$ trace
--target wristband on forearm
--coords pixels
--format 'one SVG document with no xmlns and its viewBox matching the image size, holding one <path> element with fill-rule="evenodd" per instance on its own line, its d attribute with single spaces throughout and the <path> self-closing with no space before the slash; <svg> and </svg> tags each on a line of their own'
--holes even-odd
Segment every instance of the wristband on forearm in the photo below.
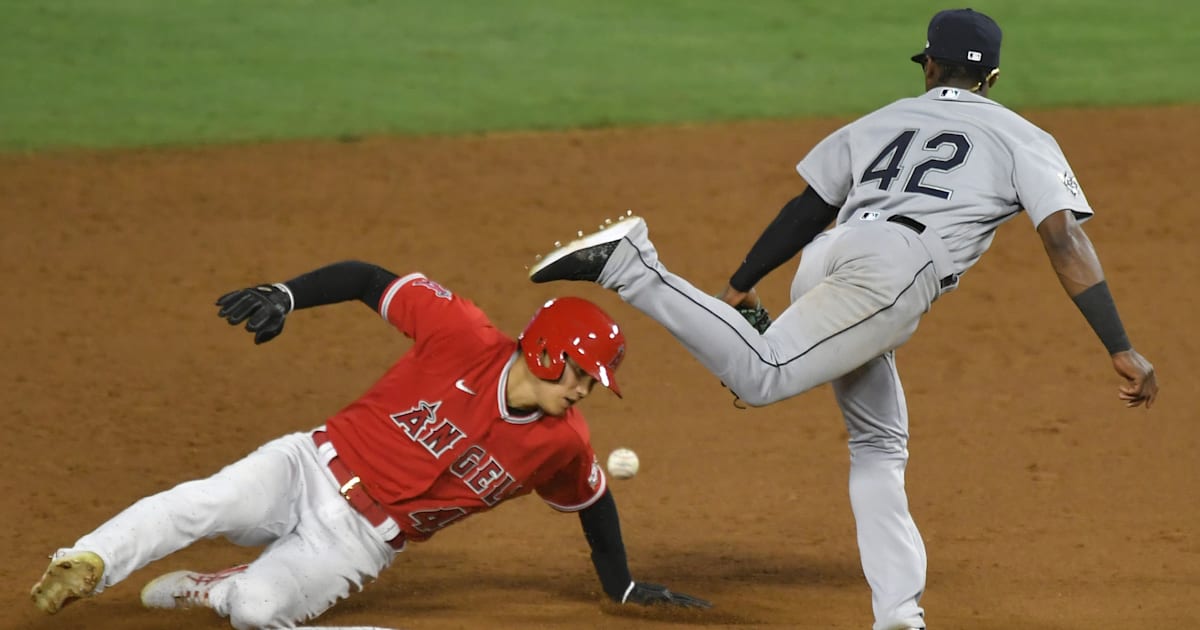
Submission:
<svg viewBox="0 0 1200 630">
<path fill-rule="evenodd" d="M 1110 355 L 1129 350 L 1132 348 L 1122 323 L 1106 281 L 1100 281 L 1072 298 L 1076 305 L 1102 342 Z"/>
<path fill-rule="evenodd" d="M 287 295 L 288 299 L 287 313 L 291 313 L 294 309 L 295 303 L 295 298 L 290 288 L 284 283 L 275 283 L 271 285 L 280 290 Z"/>
</svg>

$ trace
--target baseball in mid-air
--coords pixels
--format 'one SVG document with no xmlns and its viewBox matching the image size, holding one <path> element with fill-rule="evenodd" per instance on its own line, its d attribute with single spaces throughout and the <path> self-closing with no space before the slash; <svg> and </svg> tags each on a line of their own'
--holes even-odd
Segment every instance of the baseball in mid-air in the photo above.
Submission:
<svg viewBox="0 0 1200 630">
<path fill-rule="evenodd" d="M 607 468 L 610 474 L 613 478 L 622 480 L 632 478 L 637 474 L 639 467 L 639 459 L 636 453 L 630 449 L 626 448 L 618 448 L 611 452 L 607 460 Z"/>
</svg>

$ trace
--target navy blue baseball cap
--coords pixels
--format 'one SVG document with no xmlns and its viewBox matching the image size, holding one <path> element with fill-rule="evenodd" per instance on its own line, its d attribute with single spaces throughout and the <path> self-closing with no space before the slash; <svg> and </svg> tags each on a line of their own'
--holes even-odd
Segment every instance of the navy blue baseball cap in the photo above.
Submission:
<svg viewBox="0 0 1200 630">
<path fill-rule="evenodd" d="M 965 65 L 987 68 L 998 68 L 1000 64 L 1001 29 L 991 17 L 968 8 L 944 10 L 934 15 L 929 24 L 925 49 L 910 59 L 922 65 L 927 57 Z"/>
</svg>

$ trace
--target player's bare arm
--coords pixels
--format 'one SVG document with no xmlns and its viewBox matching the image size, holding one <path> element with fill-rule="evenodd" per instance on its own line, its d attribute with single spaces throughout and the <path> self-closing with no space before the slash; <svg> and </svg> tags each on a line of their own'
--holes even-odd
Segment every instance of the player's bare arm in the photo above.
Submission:
<svg viewBox="0 0 1200 630">
<path fill-rule="evenodd" d="M 1119 398 L 1129 407 L 1144 405 L 1150 409 L 1157 395 L 1158 387 L 1153 366 L 1133 348 L 1126 334 L 1105 279 L 1101 265 L 1092 243 L 1070 210 L 1062 210 L 1047 217 L 1037 228 L 1046 252 L 1063 288 L 1077 305 L 1110 354 L 1114 369 L 1124 381 L 1119 388 Z"/>
</svg>

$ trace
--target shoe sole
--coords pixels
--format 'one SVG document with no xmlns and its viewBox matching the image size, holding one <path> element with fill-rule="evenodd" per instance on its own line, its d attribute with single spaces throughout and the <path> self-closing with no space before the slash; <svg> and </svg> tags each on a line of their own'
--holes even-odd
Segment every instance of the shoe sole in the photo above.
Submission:
<svg viewBox="0 0 1200 630">
<path fill-rule="evenodd" d="M 640 224 L 644 224 L 644 219 L 637 216 L 630 215 L 623 217 L 611 225 L 601 230 L 572 241 L 552 251 L 531 268 L 528 275 L 532 279 L 537 274 L 556 262 L 573 253 L 587 248 L 621 240 Z"/>
<path fill-rule="evenodd" d="M 36 607 L 48 614 L 55 614 L 68 605 L 77 600 L 92 596 L 103 574 L 103 562 L 96 556 L 96 563 L 85 560 L 85 553 L 65 557 L 54 560 L 41 579 L 31 590 L 30 594 Z"/>
</svg>

